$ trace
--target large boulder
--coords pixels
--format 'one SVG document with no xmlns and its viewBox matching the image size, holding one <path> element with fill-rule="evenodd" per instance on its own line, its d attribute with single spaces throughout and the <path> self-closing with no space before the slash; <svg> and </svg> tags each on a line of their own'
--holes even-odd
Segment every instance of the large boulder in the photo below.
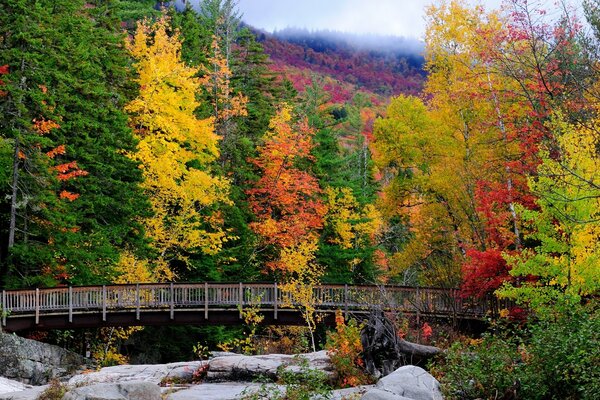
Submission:
<svg viewBox="0 0 600 400">
<path fill-rule="evenodd" d="M 192 380 L 194 373 L 206 363 L 202 361 L 193 361 L 191 362 L 182 362 L 166 364 L 152 365 L 122 365 L 102 368 L 100 371 L 73 376 L 67 383 L 71 386 L 79 386 L 100 383 L 111 383 L 135 381 L 140 381 L 149 382 L 157 385 L 162 382 L 171 381 L 183 381 L 188 382 Z"/>
<path fill-rule="evenodd" d="M 438 381 L 426 371 L 419 367 L 410 365 L 401 367 L 392 373 L 379 380 L 375 387 L 367 392 L 362 398 L 362 400 L 444 400 L 440 390 L 440 385 Z"/>
<path fill-rule="evenodd" d="M 67 377 L 85 363 L 84 357 L 66 350 L 58 346 L 46 344 L 14 335 L 0 332 L 0 376 L 28 384 L 37 385 L 47 384 L 50 379 Z"/>
<path fill-rule="evenodd" d="M 149 382 L 137 381 L 119 383 L 106 383 L 96 384 L 78 388 L 71 390 L 64 395 L 62 400 L 161 400 L 161 392 L 159 386 Z"/>
<path fill-rule="evenodd" d="M 275 378 L 280 367 L 289 369 L 293 371 L 301 371 L 302 358 L 307 360 L 309 368 L 323 371 L 328 374 L 333 374 L 333 367 L 325 350 L 298 356 L 278 354 L 262 355 L 257 356 L 235 355 L 227 355 L 213 358 L 209 362 L 209 366 L 207 376 L 207 381 L 237 381 L 252 380 L 257 377 L 263 376 Z"/>
</svg>

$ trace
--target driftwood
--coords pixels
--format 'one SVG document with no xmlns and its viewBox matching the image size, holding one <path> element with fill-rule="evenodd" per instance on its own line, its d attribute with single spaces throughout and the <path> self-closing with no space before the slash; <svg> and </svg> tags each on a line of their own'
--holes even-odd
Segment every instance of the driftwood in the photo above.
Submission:
<svg viewBox="0 0 600 400">
<path fill-rule="evenodd" d="M 366 324 L 361 333 L 361 340 L 363 348 L 363 358 L 367 372 L 376 377 L 387 375 L 396 370 L 400 366 L 409 364 L 416 365 L 424 363 L 426 360 L 441 352 L 439 348 L 432 346 L 428 346 L 409 342 L 404 340 L 398 336 L 395 326 L 385 315 L 380 309 L 372 312 Z"/>
</svg>

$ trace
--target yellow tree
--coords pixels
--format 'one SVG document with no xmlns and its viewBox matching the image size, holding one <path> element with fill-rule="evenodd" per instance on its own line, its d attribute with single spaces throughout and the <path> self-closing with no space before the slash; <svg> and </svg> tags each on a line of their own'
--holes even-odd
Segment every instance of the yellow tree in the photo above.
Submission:
<svg viewBox="0 0 600 400">
<path fill-rule="evenodd" d="M 187 261 L 186 254 L 192 250 L 214 255 L 228 238 L 222 227 L 218 212 L 214 211 L 218 203 L 228 203 L 229 181 L 211 173 L 210 165 L 219 157 L 218 138 L 214 131 L 212 119 L 198 120 L 193 113 L 200 106 L 195 96 L 204 82 L 196 77 L 198 70 L 185 65 L 180 58 L 181 45 L 178 32 L 168 32 L 168 20 L 164 17 L 153 24 L 147 21 L 139 23 L 135 34 L 128 44 L 128 49 L 136 61 L 135 66 L 138 73 L 139 95 L 125 107 L 139 141 L 137 152 L 130 154 L 131 158 L 139 161 L 144 177 L 143 187 L 151 201 L 154 215 L 144 220 L 147 233 L 160 256 L 157 266 L 158 274 L 166 278 L 173 278 L 168 266 L 171 260 Z"/>
</svg>

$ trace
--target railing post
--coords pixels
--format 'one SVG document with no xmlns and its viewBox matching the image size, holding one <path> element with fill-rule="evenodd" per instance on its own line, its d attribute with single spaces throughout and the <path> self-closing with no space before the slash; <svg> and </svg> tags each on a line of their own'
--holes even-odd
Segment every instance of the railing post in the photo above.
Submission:
<svg viewBox="0 0 600 400">
<path fill-rule="evenodd" d="M 106 287 L 104 284 L 102 287 L 102 321 L 105 322 L 106 320 Z"/>
<path fill-rule="evenodd" d="M 208 320 L 208 309 L 209 301 L 208 294 L 209 296 L 208 284 L 209 283 L 205 282 L 204 287 L 204 298 L 205 302 L 204 307 L 204 316 L 205 320 Z"/>
<path fill-rule="evenodd" d="M 170 284 L 170 319 L 173 320 L 174 318 L 174 306 L 175 302 L 174 295 L 174 284 L 172 281 Z"/>
<path fill-rule="evenodd" d="M 348 307 L 349 309 L 348 301 L 348 286 L 346 283 L 344 286 L 344 298 L 345 316 L 346 320 L 348 317 Z"/>
<path fill-rule="evenodd" d="M 136 284 L 136 320 L 139 320 L 140 318 L 140 297 L 139 284 Z"/>
<path fill-rule="evenodd" d="M 274 320 L 277 320 L 278 316 L 278 286 L 276 281 L 274 284 Z"/>
<path fill-rule="evenodd" d="M 69 313 L 68 317 L 69 323 L 72 323 L 73 319 L 73 294 L 72 290 L 73 290 L 72 286 L 69 286 L 68 290 L 69 296 Z"/>
<path fill-rule="evenodd" d="M 420 295 L 420 289 L 418 285 L 417 284 L 416 291 L 416 297 L 415 301 L 416 311 L 417 325 L 417 329 L 419 329 L 420 325 L 420 310 L 421 306 Z"/>
<path fill-rule="evenodd" d="M 1 314 L 2 313 L 1 318 L 2 316 L 2 322 L 1 326 L 7 327 L 6 326 L 6 319 L 8 311 L 7 309 L 6 302 L 6 293 L 4 289 L 2 292 L 2 306 L 0 309 Z"/>
<path fill-rule="evenodd" d="M 242 319 L 243 317 L 243 285 L 240 281 L 239 286 L 239 318 Z"/>
<path fill-rule="evenodd" d="M 35 293 L 35 324 L 38 325 L 39 323 L 39 313 L 40 309 L 39 298 L 39 288 L 36 288 Z"/>
</svg>

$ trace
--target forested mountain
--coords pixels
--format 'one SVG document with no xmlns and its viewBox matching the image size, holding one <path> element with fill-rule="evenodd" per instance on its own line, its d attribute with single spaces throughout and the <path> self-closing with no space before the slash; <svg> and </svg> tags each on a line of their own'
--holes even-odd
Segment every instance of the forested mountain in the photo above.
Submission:
<svg viewBox="0 0 600 400">
<path fill-rule="evenodd" d="M 349 83 L 381 95 L 418 94 L 422 88 L 425 75 L 423 68 L 423 44 L 415 40 L 398 37 L 355 35 L 337 32 L 323 31 L 310 32 L 306 30 L 294 29 L 289 28 L 272 34 L 258 31 L 255 33 L 277 68 L 283 69 L 286 65 L 330 76 L 340 81 Z"/>
</svg>

